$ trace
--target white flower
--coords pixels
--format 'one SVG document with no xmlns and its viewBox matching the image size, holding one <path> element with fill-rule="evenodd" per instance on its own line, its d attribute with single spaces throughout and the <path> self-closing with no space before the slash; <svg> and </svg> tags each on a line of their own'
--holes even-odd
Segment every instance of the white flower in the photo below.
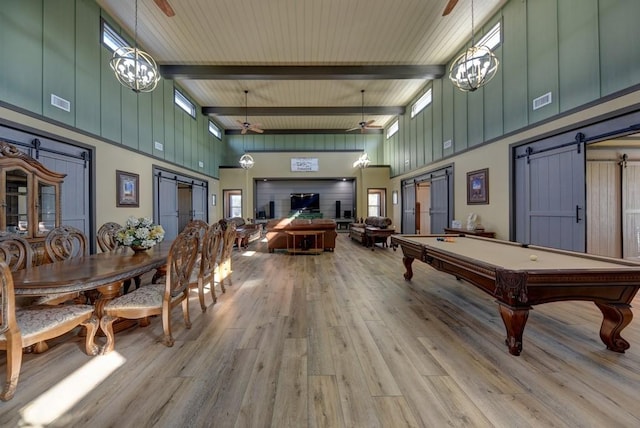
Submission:
<svg viewBox="0 0 640 428">
<path fill-rule="evenodd" d="M 154 225 L 152 219 L 148 217 L 137 218 L 132 216 L 127 219 L 125 227 L 116 233 L 115 239 L 120 245 L 129 246 L 138 246 L 144 248 L 150 248 L 163 240 L 165 232 L 161 225 Z"/>
</svg>

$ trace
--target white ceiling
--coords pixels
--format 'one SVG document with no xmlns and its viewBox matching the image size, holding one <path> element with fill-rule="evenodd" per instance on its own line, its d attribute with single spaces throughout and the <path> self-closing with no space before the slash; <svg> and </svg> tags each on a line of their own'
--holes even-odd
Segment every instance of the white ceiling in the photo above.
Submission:
<svg viewBox="0 0 640 428">
<path fill-rule="evenodd" d="M 160 65 L 223 66 L 389 66 L 443 66 L 471 39 L 471 0 L 460 0 L 452 13 L 443 18 L 442 13 L 448 0 L 168 0 L 176 14 L 168 18 L 152 0 L 138 0 L 138 42 Z M 387 107 L 407 106 L 429 81 L 425 78 L 397 79 L 379 77 L 372 79 L 344 78 L 329 80 L 325 75 L 287 80 L 261 75 L 254 79 L 227 77 L 208 80 L 175 77 L 176 82 L 202 107 L 241 107 L 241 114 L 211 116 L 213 120 L 226 129 L 241 129 L 236 120 L 245 121 L 245 90 L 248 90 L 249 121 L 267 130 L 297 129 L 302 130 L 340 130 L 355 127 L 362 119 L 362 90 L 364 90 L 365 120 L 375 119 L 375 125 L 386 126 L 395 116 L 367 114 L 367 106 Z M 251 109 L 258 107 L 356 107 L 351 114 L 315 115 L 251 115 Z M 135 0 L 96 0 L 133 38 L 135 22 Z M 473 5 L 474 25 L 476 30 L 508 0 L 476 0 Z"/>
</svg>

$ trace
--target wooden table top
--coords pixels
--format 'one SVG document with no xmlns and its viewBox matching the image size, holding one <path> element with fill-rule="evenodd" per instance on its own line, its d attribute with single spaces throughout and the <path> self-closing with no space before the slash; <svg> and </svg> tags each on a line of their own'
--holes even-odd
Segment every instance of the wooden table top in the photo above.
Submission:
<svg viewBox="0 0 640 428">
<path fill-rule="evenodd" d="M 447 252 L 471 260 L 475 260 L 495 266 L 513 270 L 629 270 L 640 271 L 640 264 L 623 260 L 532 245 L 524 246 L 520 243 L 472 236 L 462 236 L 440 235 L 427 236 L 413 235 L 393 235 L 392 240 L 397 244 L 405 242 L 426 247 L 427 250 Z M 450 238 L 450 242 L 438 240 L 445 237 Z M 536 255 L 536 261 L 530 259 L 532 255 Z"/>
<path fill-rule="evenodd" d="M 95 289 L 102 286 L 134 277 L 143 274 L 166 264 L 171 242 L 162 242 L 143 253 L 134 253 L 130 248 L 123 248 L 116 251 L 100 253 L 65 261 L 41 265 L 13 272 L 15 295 L 36 296 L 57 293 L 75 292 Z"/>
</svg>

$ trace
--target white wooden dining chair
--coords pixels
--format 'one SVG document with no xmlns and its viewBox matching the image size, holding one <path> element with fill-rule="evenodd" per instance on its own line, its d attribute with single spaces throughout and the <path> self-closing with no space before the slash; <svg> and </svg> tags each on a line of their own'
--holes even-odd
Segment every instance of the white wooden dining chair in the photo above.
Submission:
<svg viewBox="0 0 640 428">
<path fill-rule="evenodd" d="M 185 228 L 172 243 L 167 260 L 167 271 L 164 283 L 144 285 L 130 293 L 117 297 L 105 304 L 100 325 L 106 337 L 106 342 L 102 350 L 103 355 L 114 350 L 114 335 L 113 324 L 118 318 L 133 319 L 140 319 L 161 314 L 164 334 L 162 341 L 168 347 L 173 346 L 174 341 L 171 330 L 171 310 L 181 304 L 185 324 L 187 328 L 191 327 L 188 302 L 189 286 L 189 280 L 199 250 L 199 231 L 195 228 Z"/>
<path fill-rule="evenodd" d="M 90 305 L 32 306 L 21 308 L 16 308 L 12 273 L 6 263 L 0 261 L 0 350 L 6 350 L 6 378 L 3 390 L 0 394 L 0 399 L 4 401 L 10 400 L 15 395 L 22 362 L 23 348 L 60 336 L 80 326 L 86 327 L 85 344 L 85 352 L 89 355 L 96 355 L 99 349 L 94 340 L 98 325 L 98 321 L 94 314 L 94 307 Z"/>
</svg>

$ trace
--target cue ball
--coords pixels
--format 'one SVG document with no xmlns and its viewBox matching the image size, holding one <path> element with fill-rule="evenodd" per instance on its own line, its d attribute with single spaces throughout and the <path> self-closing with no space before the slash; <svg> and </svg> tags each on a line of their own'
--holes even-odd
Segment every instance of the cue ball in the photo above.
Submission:
<svg viewBox="0 0 640 428">
<path fill-rule="evenodd" d="M 537 256 L 535 255 L 530 255 L 530 259 L 531 261 L 535 261 L 537 260 Z"/>
</svg>

